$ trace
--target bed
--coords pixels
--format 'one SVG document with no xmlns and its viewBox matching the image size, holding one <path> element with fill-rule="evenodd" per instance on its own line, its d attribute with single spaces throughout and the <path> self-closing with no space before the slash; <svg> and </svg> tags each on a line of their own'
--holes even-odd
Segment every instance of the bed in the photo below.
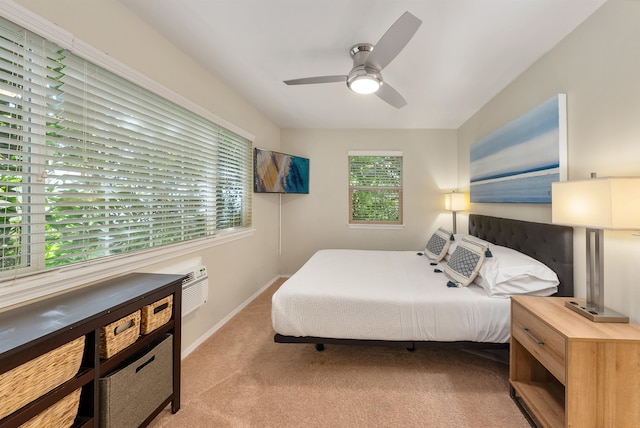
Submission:
<svg viewBox="0 0 640 428">
<path fill-rule="evenodd" d="M 276 343 L 314 343 L 319 351 L 327 344 L 390 345 L 414 349 L 418 347 L 507 348 L 509 339 L 510 298 L 513 288 L 487 288 L 486 280 L 479 277 L 467 286 L 456 286 L 444 272 L 458 246 L 484 243 L 482 255 L 486 253 L 484 277 L 489 279 L 491 263 L 504 262 L 506 254 L 526 255 L 541 263 L 555 277 L 554 287 L 540 290 L 541 295 L 573 296 L 573 230 L 569 227 L 472 214 L 469 218 L 469 236 L 456 235 L 444 258 L 436 263 L 419 251 L 320 250 L 274 293 L 272 300 L 272 319 Z M 501 274 L 514 267 L 496 267 Z"/>
</svg>

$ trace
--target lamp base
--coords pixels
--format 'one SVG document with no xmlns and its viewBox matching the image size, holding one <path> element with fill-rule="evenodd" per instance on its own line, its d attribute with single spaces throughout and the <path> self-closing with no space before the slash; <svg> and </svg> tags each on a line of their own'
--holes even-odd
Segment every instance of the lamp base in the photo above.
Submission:
<svg viewBox="0 0 640 428">
<path fill-rule="evenodd" d="M 565 302 L 565 306 L 594 322 L 613 323 L 629 323 L 629 317 L 605 307 L 604 310 L 598 311 L 591 307 L 587 306 L 585 301 L 574 300 Z"/>
</svg>

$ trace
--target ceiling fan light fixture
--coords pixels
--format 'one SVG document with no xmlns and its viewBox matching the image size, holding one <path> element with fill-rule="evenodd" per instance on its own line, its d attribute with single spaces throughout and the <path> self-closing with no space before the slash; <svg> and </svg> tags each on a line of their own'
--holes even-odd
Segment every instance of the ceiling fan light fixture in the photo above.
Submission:
<svg viewBox="0 0 640 428">
<path fill-rule="evenodd" d="M 283 81 L 286 85 L 292 85 L 341 82 L 346 81 L 348 88 L 354 92 L 361 94 L 369 94 L 376 93 L 379 98 L 388 104 L 398 109 L 407 105 L 406 100 L 391 86 L 383 82 L 381 72 L 403 49 L 421 25 L 422 21 L 410 13 L 406 11 L 383 35 L 376 45 L 368 43 L 359 43 L 352 46 L 349 52 L 353 62 L 353 67 L 347 76 L 341 75 L 320 76 Z"/>
<path fill-rule="evenodd" d="M 376 76 L 368 75 L 361 75 L 356 77 L 352 80 L 348 81 L 348 85 L 351 90 L 357 93 L 362 94 L 371 94 L 376 92 L 380 87 L 382 83 Z"/>
</svg>

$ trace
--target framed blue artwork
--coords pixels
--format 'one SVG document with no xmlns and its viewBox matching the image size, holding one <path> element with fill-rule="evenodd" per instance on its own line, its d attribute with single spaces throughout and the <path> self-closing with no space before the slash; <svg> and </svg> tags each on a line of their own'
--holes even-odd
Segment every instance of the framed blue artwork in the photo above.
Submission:
<svg viewBox="0 0 640 428">
<path fill-rule="evenodd" d="M 547 204 L 551 203 L 551 183 L 557 181 L 565 181 L 567 176 L 567 149 L 566 94 L 559 94 L 550 99 L 485 137 L 472 144 L 470 154 L 470 201 L 477 203 L 534 203 Z"/>
<path fill-rule="evenodd" d="M 309 193 L 309 160 L 310 159 L 277 152 L 255 148 L 254 151 L 254 193 L 301 193 L 305 194 Z"/>
</svg>

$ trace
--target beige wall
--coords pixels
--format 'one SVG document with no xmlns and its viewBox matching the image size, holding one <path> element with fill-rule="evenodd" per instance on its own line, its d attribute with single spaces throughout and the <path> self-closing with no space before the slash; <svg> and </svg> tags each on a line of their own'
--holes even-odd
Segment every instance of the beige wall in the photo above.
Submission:
<svg viewBox="0 0 640 428">
<path fill-rule="evenodd" d="M 443 192 L 450 191 L 455 187 L 457 172 L 456 167 L 457 151 L 455 130 L 311 130 L 287 129 L 282 131 L 282 150 L 288 153 L 310 158 L 310 193 L 306 195 L 282 195 L 282 247 L 281 272 L 288 274 L 294 273 L 316 250 L 327 248 L 350 248 L 404 250 L 422 249 L 434 228 L 438 226 L 451 227 L 451 216 L 443 211 Z M 349 214 L 348 197 L 348 160 L 347 155 L 349 150 L 401 150 L 403 154 L 403 170 L 404 228 L 400 230 L 369 230 L 351 229 L 347 227 Z M 276 200 L 278 195 L 267 195 Z"/>
<path fill-rule="evenodd" d="M 20 0 L 16 2 L 60 26 L 78 38 L 196 103 L 211 112 L 256 136 L 255 145 L 277 150 L 280 143 L 280 130 L 253 107 L 187 56 L 164 39 L 115 0 Z M 253 208 L 255 233 L 252 237 L 209 249 L 198 253 L 207 267 L 210 279 L 209 301 L 199 310 L 185 317 L 183 327 L 183 349 L 188 348 L 263 286 L 267 284 L 278 275 L 277 229 L 277 205 L 268 198 L 255 197 Z M 172 262 L 192 255 L 179 254 Z"/>
<path fill-rule="evenodd" d="M 640 1 L 610 0 L 549 53 L 524 73 L 464 124 L 458 131 L 459 158 L 458 162 L 460 187 L 469 187 L 469 146 L 474 142 L 557 93 L 566 93 L 568 108 L 568 179 L 588 179 L 590 171 L 602 176 L 640 176 L 640 34 Z M 629 232 L 605 232 L 605 305 L 629 315 L 636 322 L 640 322 L 640 245 L 640 236 L 634 236 Z M 470 211 L 513 218 L 551 222 L 550 205 L 473 204 Z M 585 296 L 585 237 L 583 228 L 576 228 L 574 241 L 576 292 L 579 296 Z"/>
</svg>

